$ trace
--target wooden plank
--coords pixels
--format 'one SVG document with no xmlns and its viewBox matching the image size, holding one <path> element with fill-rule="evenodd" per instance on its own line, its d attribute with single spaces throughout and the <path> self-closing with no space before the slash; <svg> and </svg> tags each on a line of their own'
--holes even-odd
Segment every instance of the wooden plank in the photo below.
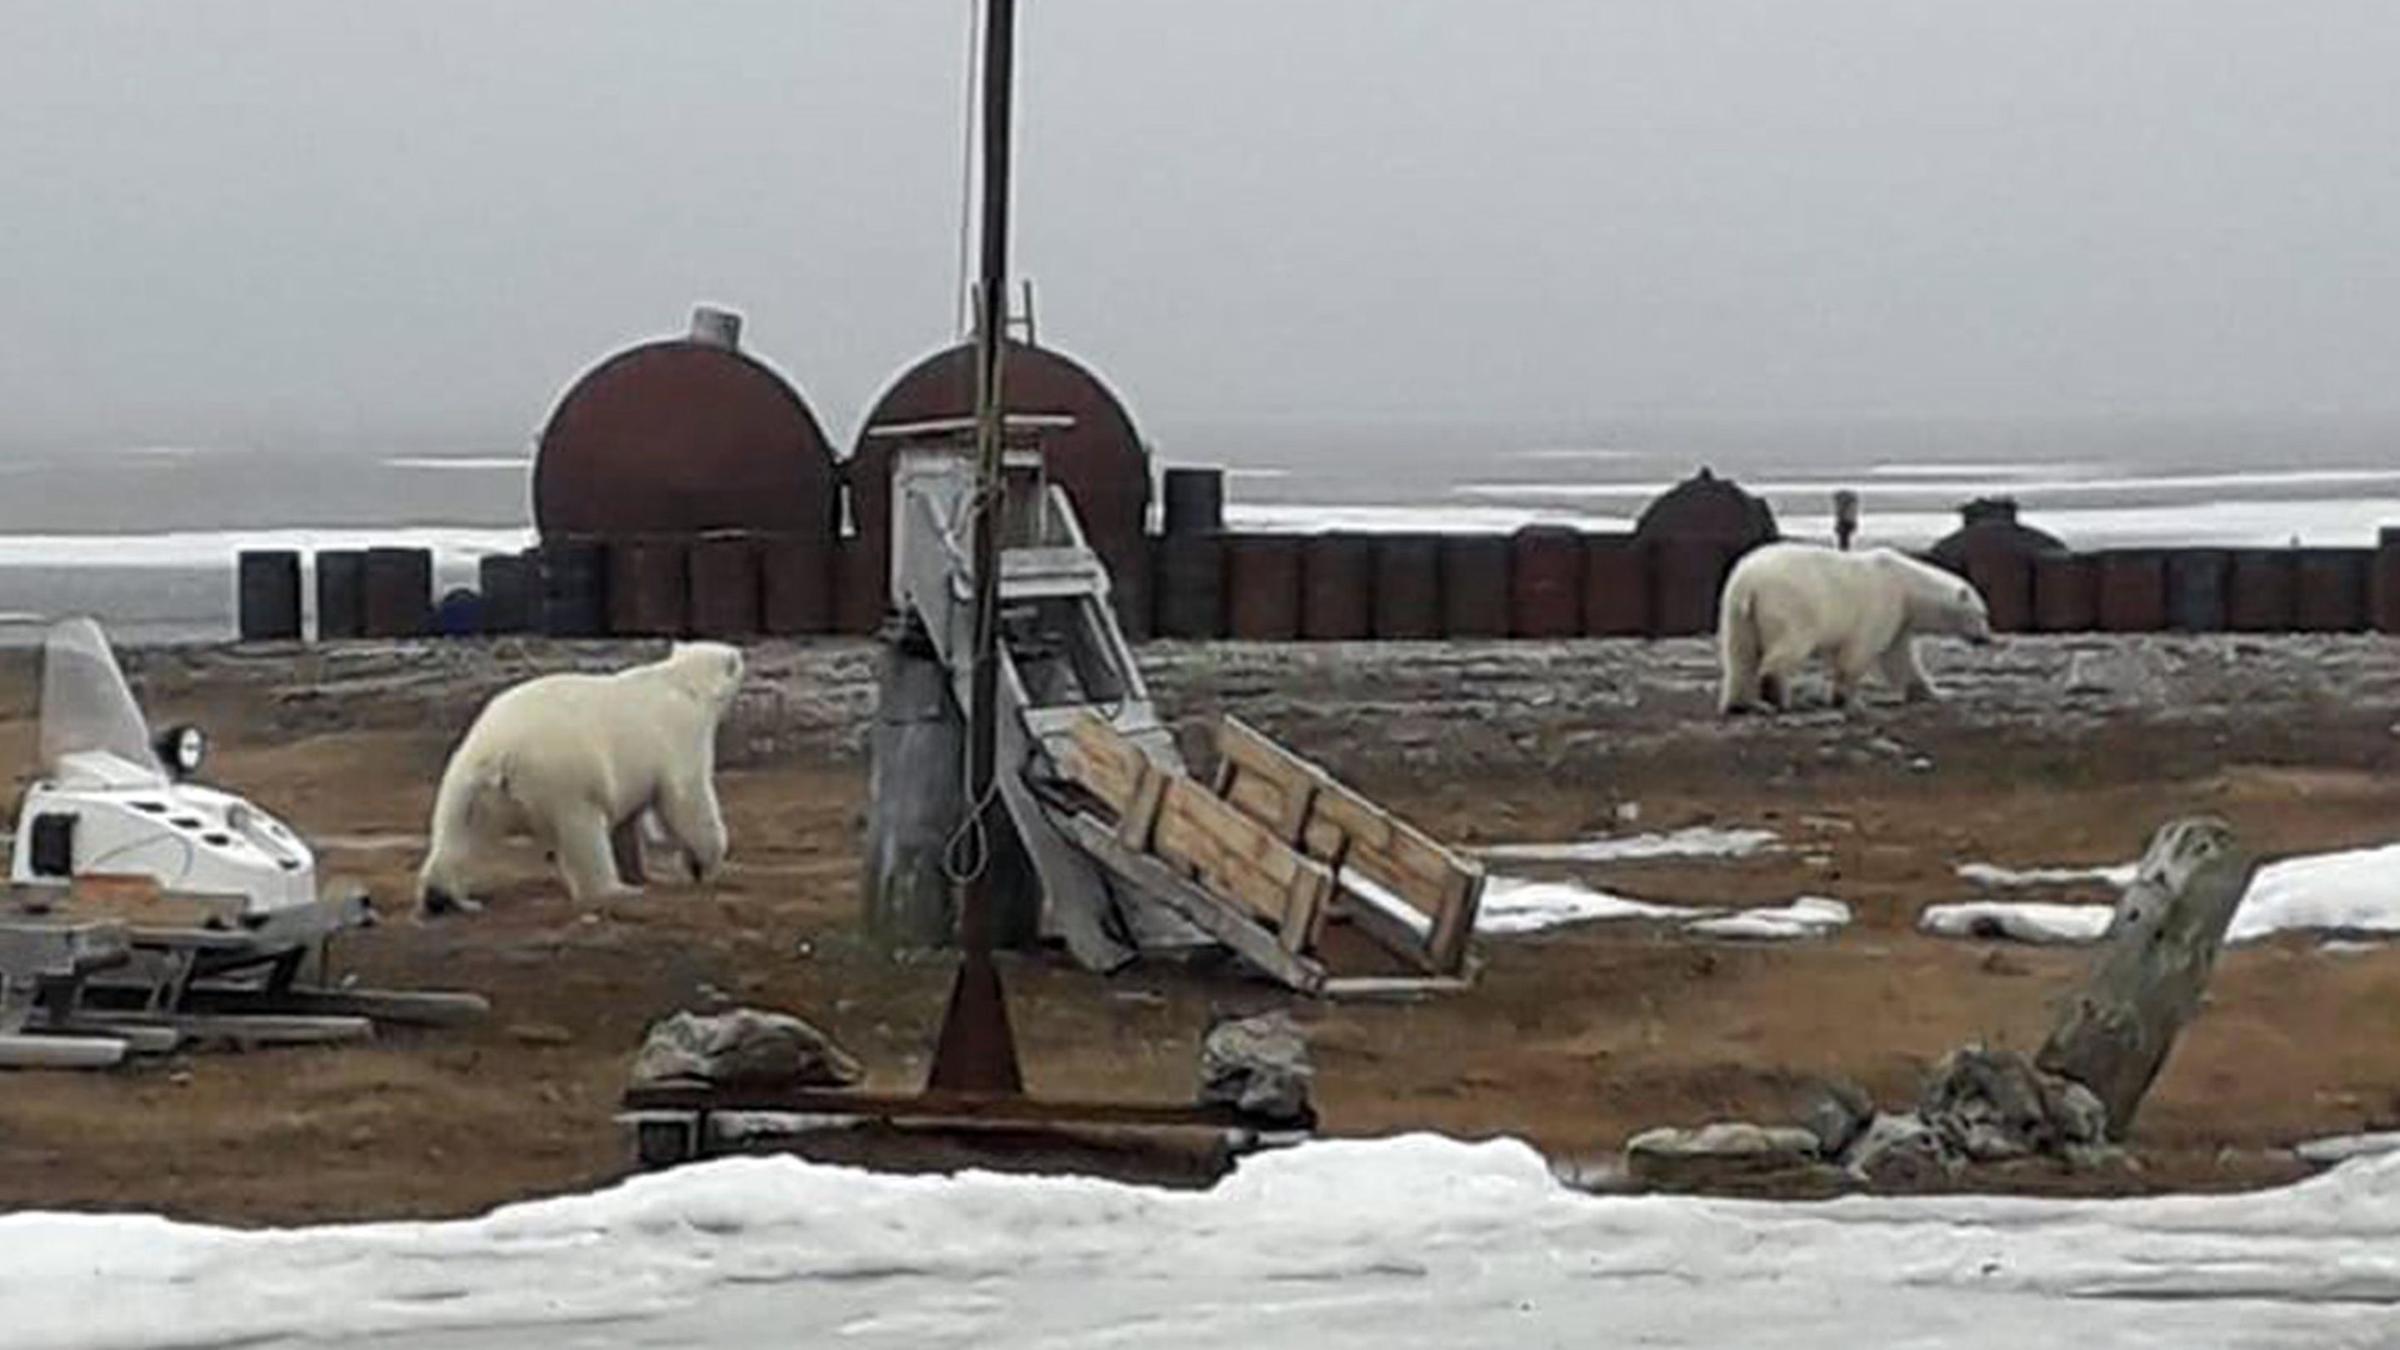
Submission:
<svg viewBox="0 0 2400 1350">
<path fill-rule="evenodd" d="M 0 1036 L 0 1068 L 112 1068 L 123 1060 L 129 1048 L 124 1040 L 108 1036 L 80 1036 L 8 1034 Z"/>
<path fill-rule="evenodd" d="M 1257 916 L 1282 924 L 1292 915 L 1293 887 L 1301 878 L 1323 876 L 1330 887 L 1330 873 L 1285 846 L 1262 826 L 1186 779 L 1170 780 L 1154 836 L 1155 851 L 1167 861 L 1196 867 L 1204 885 L 1237 901 Z"/>
<path fill-rule="evenodd" d="M 110 1035 L 117 1026 L 166 1026 L 194 1039 L 259 1045 L 340 1043 L 373 1039 L 373 1024 L 361 1017 L 316 1017 L 285 1015 L 192 1015 L 86 1011 L 79 1020 Z"/>
<path fill-rule="evenodd" d="M 2171 820 L 2156 832 L 2138 865 L 2135 879 L 2120 899 L 2108 940 L 2077 992 L 2062 1005 L 2062 1013 L 2035 1060 L 2038 1067 L 2088 1087 L 2106 1109 L 2108 1138 L 2124 1140 L 2142 1101 L 2187 1021 L 2197 1013 L 2226 931 L 2259 866 L 2224 821 L 2210 816 Z"/>
<path fill-rule="evenodd" d="M 1456 976 L 1369 976 L 1347 977 L 1336 976 L 1327 978 L 1322 993 L 1327 999 L 1339 1001 L 1411 1001 L 1437 994 L 1461 992 L 1471 988 L 1472 980 Z"/>
<path fill-rule="evenodd" d="M 1156 857 L 1128 850 L 1105 825 L 1086 815 L 1074 814 L 1062 821 L 1064 831 L 1116 877 L 1178 913 L 1268 975 L 1297 990 L 1314 994 L 1326 978 L 1322 967 L 1309 958 L 1286 951 L 1268 930 L 1236 910 L 1232 904 L 1190 881 Z"/>
<path fill-rule="evenodd" d="M 1090 791 L 1120 817 L 1127 810 L 1140 786 L 1141 777 L 1150 763 L 1139 747 L 1121 735 L 1095 714 L 1079 721 L 1072 730 L 1069 750 L 1060 765 L 1067 778 Z"/>
<path fill-rule="evenodd" d="M 1433 922 L 1371 879 L 1359 879 L 1355 869 L 1345 869 L 1332 908 L 1392 955 L 1430 973 L 1450 973 L 1434 963 L 1427 938 Z"/>
<path fill-rule="evenodd" d="M 1117 837 L 1135 851 L 1146 851 L 1150 848 L 1168 784 L 1173 775 L 1162 766 L 1146 763 L 1128 803 L 1121 812 Z"/>
<path fill-rule="evenodd" d="M 1482 893 L 1482 869 L 1342 784 L 1330 774 L 1234 718 L 1226 716 L 1219 725 L 1218 746 L 1226 767 L 1219 780 L 1225 796 L 1247 815 L 1268 823 L 1309 857 L 1365 879 L 1383 893 L 1370 899 L 1343 888 L 1336 903 L 1384 947 L 1440 971 L 1455 971 L 1463 960 Z M 1387 912 L 1394 900 L 1423 917 L 1422 929 L 1404 915 Z"/>
<path fill-rule="evenodd" d="M 1456 890 L 1445 896 L 1427 943 L 1428 953 L 1436 970 L 1453 971 L 1462 968 L 1485 886 L 1485 877 L 1480 867 L 1470 865 L 1470 871 L 1455 878 Z"/>
</svg>

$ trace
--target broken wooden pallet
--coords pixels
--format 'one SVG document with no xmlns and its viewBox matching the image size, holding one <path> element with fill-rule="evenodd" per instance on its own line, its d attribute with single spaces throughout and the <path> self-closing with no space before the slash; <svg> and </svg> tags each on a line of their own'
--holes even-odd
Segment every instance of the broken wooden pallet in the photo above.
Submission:
<svg viewBox="0 0 2400 1350">
<path fill-rule="evenodd" d="M 1112 822 L 1073 812 L 1065 824 L 1072 838 L 1122 880 L 1169 905 L 1283 982 L 1312 993 L 1336 992 L 1358 982 L 1329 971 L 1325 941 L 1330 923 L 1347 921 L 1404 964 L 1409 975 L 1367 978 L 1379 995 L 1414 980 L 1428 987 L 1456 987 L 1468 973 L 1467 943 L 1482 890 L 1482 871 L 1333 779 L 1328 773 L 1230 718 L 1219 727 L 1220 771 L 1213 792 L 1093 716 L 1077 723 L 1061 768 L 1113 818 Z"/>
</svg>

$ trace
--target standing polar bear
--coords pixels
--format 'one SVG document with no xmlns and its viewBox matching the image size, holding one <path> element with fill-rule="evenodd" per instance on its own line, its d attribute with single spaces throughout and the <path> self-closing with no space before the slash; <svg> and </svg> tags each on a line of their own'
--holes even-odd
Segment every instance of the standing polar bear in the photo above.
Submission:
<svg viewBox="0 0 2400 1350">
<path fill-rule="evenodd" d="M 744 677 L 744 657 L 731 645 L 700 642 L 676 645 L 665 659 L 607 675 L 555 674 L 527 681 L 498 694 L 483 708 L 450 759 L 436 796 L 428 855 L 418 875 L 418 899 L 422 912 L 479 908 L 472 896 L 478 864 L 491 844 L 510 835 L 531 835 L 549 848 L 576 904 L 586 907 L 635 893 L 617 875 L 610 833 L 640 815 L 646 828 L 655 820 L 686 855 L 696 880 L 712 878 L 727 853 L 727 835 L 713 785 L 715 733 Z"/>
<path fill-rule="evenodd" d="M 1760 705 L 1780 709 L 1788 698 L 1790 677 L 1812 658 L 1827 658 L 1833 666 L 1833 702 L 1846 706 L 1862 678 L 1872 671 L 1910 702 L 1937 695 L 1917 658 L 1913 640 L 1920 635 L 1953 635 L 1979 645 L 1992 641 L 1986 604 L 1969 582 L 1888 547 L 1849 553 L 1820 545 L 1784 542 L 1761 546 L 1746 554 L 1729 573 L 1721 599 L 1718 630 L 1721 665 L 1720 713 L 1729 714 Z"/>
</svg>

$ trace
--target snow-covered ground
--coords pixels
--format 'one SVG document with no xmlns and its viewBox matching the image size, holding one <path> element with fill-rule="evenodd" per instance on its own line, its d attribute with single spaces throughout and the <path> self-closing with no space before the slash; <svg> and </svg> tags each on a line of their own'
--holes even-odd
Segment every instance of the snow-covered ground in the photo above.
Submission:
<svg viewBox="0 0 2400 1350">
<path fill-rule="evenodd" d="M 1849 924 L 1852 914 L 1845 903 L 1824 897 L 1802 896 L 1785 905 L 1735 909 L 1694 907 L 1647 901 L 1608 892 L 1571 880 L 1538 880 L 1496 874 L 1488 878 L 1475 926 L 1479 936 L 1517 935 L 1569 924 L 1636 919 L 1681 921 L 1684 932 L 1706 937 L 1760 940 L 1783 940 L 1824 935 Z"/>
<path fill-rule="evenodd" d="M 1731 858 L 1747 856 L 1775 847 L 1778 835 L 1765 829 L 1697 826 L 1668 832 L 1594 838 L 1560 843 L 1521 843 L 1490 845 L 1477 850 L 1482 857 L 1496 861 L 1594 863 L 1672 858 Z"/>
<path fill-rule="evenodd" d="M 2372 1345 L 2400 1336 L 2400 1154 L 2364 1158 L 2294 1187 L 2255 1195 L 2102 1201 L 1966 1197 L 1786 1203 L 1585 1195 L 1561 1187 L 1529 1147 L 1418 1136 L 1371 1142 L 1326 1142 L 1252 1160 L 1211 1192 L 1177 1193 L 1076 1178 L 898 1178 L 775 1158 L 734 1159 L 636 1179 L 603 1193 L 522 1204 L 473 1221 L 238 1233 L 145 1218 L 21 1214 L 0 1220 L 0 1308 L 11 1350 L 335 1344 L 480 1350 L 629 1346 L 1086 1347 L 1685 1346 Z"/>
<path fill-rule="evenodd" d="M 2355 936 L 2400 936 L 2400 843 L 2378 847 L 2290 857 L 2260 867 L 2228 928 L 2228 942 L 2249 942 L 2291 930 Z M 2104 935 L 2110 907 L 1987 900 L 1927 907 L 1919 916 L 1919 929 L 1942 936 L 2004 936 L 2039 942 L 2092 942 Z M 1961 878 L 1982 887 L 2001 890 L 2092 881 L 2124 887 L 2133 881 L 2135 863 L 2107 867 L 2010 869 L 1971 862 L 1956 869 Z"/>
</svg>

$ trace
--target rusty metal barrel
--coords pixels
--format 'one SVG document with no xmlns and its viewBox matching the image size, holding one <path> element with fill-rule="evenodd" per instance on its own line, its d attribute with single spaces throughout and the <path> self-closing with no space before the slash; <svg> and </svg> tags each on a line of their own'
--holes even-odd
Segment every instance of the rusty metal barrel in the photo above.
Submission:
<svg viewBox="0 0 2400 1350">
<path fill-rule="evenodd" d="M 2097 555 L 2096 608 L 2099 629 L 2114 632 L 2154 632 L 2165 628 L 2167 618 L 2165 561 L 2161 552 L 2145 549 L 2106 550 Z"/>
<path fill-rule="evenodd" d="M 1176 467 L 1164 470 L 1162 475 L 1163 531 L 1169 535 L 1212 534 L 1224 529 L 1224 470 L 1216 468 Z"/>
<path fill-rule="evenodd" d="M 2384 633 L 2400 633 L 2400 528 L 2385 527 L 2379 531 L 2377 548 L 2373 559 L 2370 580 L 2370 608 L 2374 629 Z"/>
<path fill-rule="evenodd" d="M 1433 640 L 1442 635 L 1442 599 L 1440 569 L 1442 542 L 1437 534 L 1388 534 L 1376 540 L 1373 591 L 1373 636 L 1387 640 Z"/>
<path fill-rule="evenodd" d="M 1372 636 L 1375 566 L 1373 537 L 1355 533 L 1331 532 L 1309 537 L 1303 547 L 1300 637 L 1314 641 L 1360 641 Z"/>
<path fill-rule="evenodd" d="M 1228 632 L 1233 639 L 1248 641 L 1290 641 L 1298 636 L 1301 619 L 1303 554 L 1300 536 L 1271 534 L 1229 534 L 1224 537 Z"/>
<path fill-rule="evenodd" d="M 1440 571 L 1443 636 L 1454 639 L 1488 639 L 1508 636 L 1510 626 L 1512 541 L 1501 535 L 1461 534 L 1442 537 Z"/>
<path fill-rule="evenodd" d="M 1146 535 L 1121 537 L 1095 549 L 1110 574 L 1110 603 L 1125 638 L 1138 643 L 1153 636 L 1155 621 L 1155 584 L 1151 543 Z"/>
<path fill-rule="evenodd" d="M 2291 630 L 2294 620 L 2294 570 L 2291 550 L 2282 548 L 2251 548 L 2231 551 L 2228 561 L 2226 627 L 2238 632 L 2278 632 Z"/>
<path fill-rule="evenodd" d="M 1994 630 L 2005 632 L 2028 631 L 2034 626 L 2034 578 L 2035 556 L 2011 547 L 1979 547 L 1971 542 L 1963 551 L 1964 574 L 1984 600 Z"/>
<path fill-rule="evenodd" d="M 362 550 L 320 550 L 313 557 L 316 604 L 316 632 L 319 640 L 355 639 L 364 636 L 364 582 L 365 556 Z"/>
<path fill-rule="evenodd" d="M 2041 632 L 2085 632 L 2097 628 L 2097 567 L 2091 555 L 2073 553 L 2037 556 L 2033 560 L 2034 625 Z"/>
<path fill-rule="evenodd" d="M 703 536 L 691 542 L 688 565 L 689 601 L 689 633 L 702 638 L 725 639 L 755 636 L 761 629 L 762 579 L 757 541 L 747 533 L 721 532 Z"/>
<path fill-rule="evenodd" d="M 2367 581 L 2372 550 L 2354 548 L 2305 548 L 2295 551 L 2295 626 L 2302 631 L 2345 632 L 2362 630 L 2367 624 Z"/>
<path fill-rule="evenodd" d="M 758 549 L 760 580 L 760 625 L 763 631 L 777 637 L 828 633 L 834 626 L 833 581 L 834 541 L 825 535 L 781 534 L 760 539 Z"/>
<path fill-rule="evenodd" d="M 492 634 L 517 634 L 534 628 L 538 606 L 536 569 L 529 555 L 522 553 L 502 553 L 483 556 L 477 563 L 481 631 Z"/>
<path fill-rule="evenodd" d="M 1583 633 L 1593 636 L 1646 636 L 1652 625 L 1651 549 L 1629 533 L 1588 534 L 1584 539 Z"/>
<path fill-rule="evenodd" d="M 240 552 L 237 559 L 237 613 L 239 637 L 244 641 L 297 640 L 302 633 L 301 559 L 295 550 L 255 550 Z"/>
<path fill-rule="evenodd" d="M 688 585 L 689 544 L 680 537 L 634 537 L 612 539 L 608 546 L 608 630 L 615 636 L 676 637 L 686 634 L 689 622 Z"/>
<path fill-rule="evenodd" d="M 836 631 L 847 635 L 869 635 L 879 631 L 891 609 L 889 559 L 881 538 L 873 536 L 853 536 L 839 540 L 833 551 L 833 611 Z"/>
<path fill-rule="evenodd" d="M 364 566 L 363 630 L 369 638 L 415 637 L 429 632 L 433 606 L 433 557 L 429 548 L 379 547 L 367 549 Z"/>
<path fill-rule="evenodd" d="M 608 563 L 606 546 L 597 539 L 563 536 L 544 538 L 536 554 L 541 588 L 540 626 L 544 635 L 561 638 L 591 638 L 605 635 L 608 628 Z"/>
<path fill-rule="evenodd" d="M 1216 640 L 1226 636 L 1226 551 L 1222 538 L 1214 534 L 1168 534 L 1154 541 L 1154 636 L 1180 640 Z"/>
<path fill-rule="evenodd" d="M 446 592 L 434 607 L 429 622 L 430 633 L 446 638 L 470 637 L 485 631 L 483 597 L 476 590 L 458 586 Z"/>
<path fill-rule="evenodd" d="M 1510 592 L 1510 634 L 1521 639 L 1556 639 L 1580 636 L 1583 625 L 1584 556 L 1582 534 L 1573 528 L 1556 526 L 1525 526 L 1511 538 Z"/>
<path fill-rule="evenodd" d="M 2216 632 L 2225 630 L 2229 624 L 2230 556 L 2224 551 L 2211 549 L 2176 549 L 2166 556 L 2166 602 L 2168 627 L 2179 632 Z"/>
<path fill-rule="evenodd" d="M 1650 543 L 1654 592 L 1651 632 L 1660 637 L 1700 635 L 1715 632 L 1719 599 L 1725 579 L 1740 551 L 1740 545 L 1703 538 L 1666 537 Z"/>
</svg>

